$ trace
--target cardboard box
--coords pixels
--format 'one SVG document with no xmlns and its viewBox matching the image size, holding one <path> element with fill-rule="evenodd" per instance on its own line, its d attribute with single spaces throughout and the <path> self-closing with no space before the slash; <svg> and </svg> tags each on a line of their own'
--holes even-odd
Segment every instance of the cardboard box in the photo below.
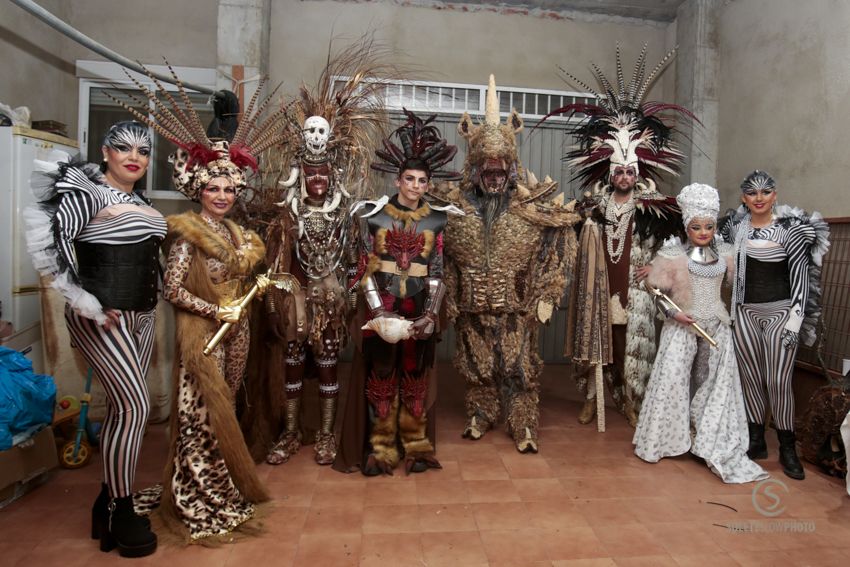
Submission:
<svg viewBox="0 0 850 567">
<path fill-rule="evenodd" d="M 20 497 L 28 491 L 46 481 L 50 470 L 58 466 L 58 459 L 57 450 L 52 429 L 48 426 L 41 430 L 25 441 L 5 451 L 0 451 L 0 508 L 4 507 Z"/>
</svg>

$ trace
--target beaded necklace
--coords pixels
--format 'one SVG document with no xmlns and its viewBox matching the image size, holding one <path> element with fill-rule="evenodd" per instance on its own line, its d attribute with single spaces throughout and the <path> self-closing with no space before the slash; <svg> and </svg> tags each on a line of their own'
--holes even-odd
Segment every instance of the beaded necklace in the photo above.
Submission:
<svg viewBox="0 0 850 567">
<path fill-rule="evenodd" d="M 608 202 L 605 212 L 605 217 L 608 222 L 605 228 L 607 239 L 606 245 L 609 258 L 613 264 L 617 264 L 620 260 L 624 251 L 627 231 L 635 210 L 634 202 L 631 198 L 623 204 L 617 204 L 613 198 Z M 616 250 L 613 241 L 617 240 Z"/>
</svg>

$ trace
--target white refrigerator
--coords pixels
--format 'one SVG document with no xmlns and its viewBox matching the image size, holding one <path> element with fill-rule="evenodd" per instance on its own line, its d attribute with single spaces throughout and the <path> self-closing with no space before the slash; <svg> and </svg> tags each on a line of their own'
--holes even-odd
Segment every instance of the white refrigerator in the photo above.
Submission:
<svg viewBox="0 0 850 567">
<path fill-rule="evenodd" d="M 51 151 L 59 149 L 73 155 L 78 154 L 78 143 L 74 140 L 53 134 L 22 127 L 0 127 L 0 301 L 2 305 L 2 320 L 11 321 L 16 334 L 2 341 L 4 346 L 25 352 L 32 359 L 37 372 L 42 368 L 39 283 L 39 277 L 31 262 L 24 237 L 25 229 L 22 212 L 25 207 L 35 202 L 35 198 L 30 189 L 30 179 L 34 159 L 46 160 Z"/>
</svg>

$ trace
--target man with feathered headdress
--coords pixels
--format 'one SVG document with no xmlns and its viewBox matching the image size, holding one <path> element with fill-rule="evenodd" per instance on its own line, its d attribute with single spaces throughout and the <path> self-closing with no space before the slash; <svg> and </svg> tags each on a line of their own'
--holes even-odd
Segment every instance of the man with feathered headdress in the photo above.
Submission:
<svg viewBox="0 0 850 567">
<path fill-rule="evenodd" d="M 606 269 L 610 298 L 605 319 L 610 322 L 613 362 L 605 367 L 605 378 L 618 409 L 634 427 L 656 350 L 655 327 L 652 297 L 637 285 L 653 255 L 664 239 L 679 230 L 680 213 L 674 200 L 659 193 L 654 181 L 662 172 L 678 174 L 684 156 L 671 143 L 673 128 L 662 120 L 662 113 L 674 112 L 695 120 L 693 114 L 678 105 L 643 101 L 648 90 L 675 54 L 674 48 L 646 75 L 646 45 L 639 56 L 629 84 L 625 82 L 618 44 L 617 49 L 617 78 L 615 86 L 592 64 L 595 77 L 601 89 L 597 91 L 565 71 L 567 78 L 597 98 L 597 104 L 571 104 L 553 111 L 544 119 L 556 114 L 583 114 L 587 118 L 573 131 L 577 144 L 565 155 L 584 188 L 593 186 L 582 205 L 586 213 L 596 216 L 603 226 L 604 264 L 596 269 Z M 585 396 L 585 404 L 579 416 L 580 423 L 590 423 L 596 412 L 596 386 L 580 368 L 576 375 L 579 388 Z M 576 344 L 595 339 L 589 334 L 576 337 Z M 588 279 L 579 273 L 578 280 Z"/>
<path fill-rule="evenodd" d="M 495 80 L 491 74 L 487 93 L 484 123 L 476 126 L 468 114 L 464 114 L 457 128 L 469 144 L 460 187 L 444 188 L 439 197 L 457 205 L 466 215 L 450 218 L 446 230 L 446 252 L 447 314 L 454 321 L 457 340 L 455 366 L 466 381 L 466 406 L 467 420 L 463 436 L 477 441 L 503 418 L 519 452 L 537 452 L 539 379 L 542 365 L 538 352 L 538 323 L 547 321 L 562 297 L 575 254 L 576 240 L 571 226 L 580 219 L 570 208 L 547 198 L 558 185 L 548 177 L 541 182 L 522 168 L 518 158 L 516 136 L 523 126 L 522 119 L 514 109 L 505 123 L 501 123 Z"/>
<path fill-rule="evenodd" d="M 375 152 L 379 160 L 371 165 L 373 169 L 393 175 L 397 194 L 374 201 L 364 201 L 352 207 L 359 252 L 358 270 L 350 280 L 352 289 L 361 288 L 366 311 L 356 366 L 355 379 L 350 390 L 341 436 L 341 451 L 334 468 L 348 472 L 358 466 L 365 476 L 390 474 L 403 457 L 406 472 L 423 472 L 431 468 L 441 468 L 435 456 L 433 409 L 436 396 L 436 383 L 431 376 L 439 327 L 439 314 L 446 289 L 443 280 L 443 235 L 448 213 L 459 211 L 431 203 L 424 198 L 432 179 L 460 179 L 460 174 L 443 168 L 453 160 L 457 147 L 447 144 L 433 122 L 436 116 L 423 119 L 404 109 L 408 121 L 392 133 Z"/>
<path fill-rule="evenodd" d="M 265 307 L 275 363 L 285 366 L 285 399 L 283 403 L 283 428 L 276 443 L 267 452 L 266 463 L 277 465 L 287 462 L 300 448 L 305 428 L 302 418 L 303 379 L 313 373 L 318 379 L 320 423 L 315 435 L 314 458 L 319 465 L 332 465 L 337 453 L 334 430 L 340 386 L 337 375 L 338 357 L 348 338 L 346 320 L 351 311 L 345 287 L 349 242 L 349 206 L 364 193 L 371 148 L 385 122 L 381 83 L 368 81 L 389 71 L 380 61 L 381 49 L 368 34 L 329 60 L 314 89 L 302 86 L 287 129 L 296 149 L 288 179 L 279 183 L 287 190 L 279 214 L 269 228 L 266 262 L 273 273 L 291 273 L 300 283 L 300 289 L 281 291 L 273 288 L 266 296 Z M 269 374 L 277 372 L 272 363 L 268 369 Z M 335 78 L 341 76 L 350 77 L 342 82 Z"/>
</svg>

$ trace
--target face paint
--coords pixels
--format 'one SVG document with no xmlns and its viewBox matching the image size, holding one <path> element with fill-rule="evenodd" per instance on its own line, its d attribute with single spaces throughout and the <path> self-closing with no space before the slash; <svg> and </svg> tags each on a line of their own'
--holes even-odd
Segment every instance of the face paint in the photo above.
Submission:
<svg viewBox="0 0 850 567">
<path fill-rule="evenodd" d="M 122 152 L 128 152 L 135 148 L 137 149 L 140 155 L 149 156 L 151 152 L 152 144 L 150 135 L 147 127 L 138 122 L 130 121 L 125 121 L 117 123 L 111 127 L 104 138 L 103 145 L 109 148 Z"/>
</svg>

